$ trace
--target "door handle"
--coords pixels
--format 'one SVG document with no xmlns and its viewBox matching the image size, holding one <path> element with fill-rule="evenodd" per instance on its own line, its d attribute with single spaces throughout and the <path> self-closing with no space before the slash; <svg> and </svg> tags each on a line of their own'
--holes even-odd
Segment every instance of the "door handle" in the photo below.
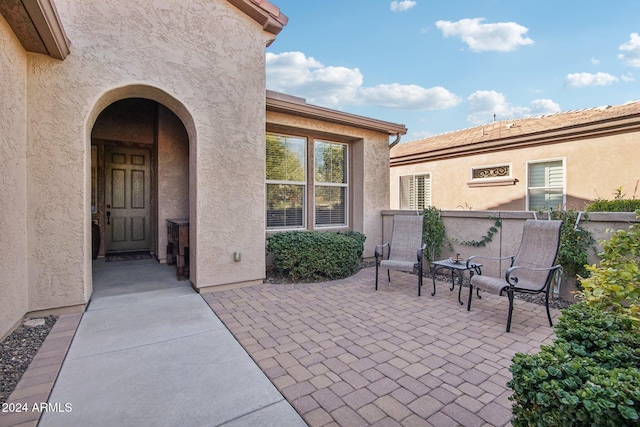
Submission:
<svg viewBox="0 0 640 427">
<path fill-rule="evenodd" d="M 107 224 L 108 225 L 110 225 L 110 222 L 111 212 L 107 210 L 106 212 Z M 106 205 L 107 209 L 110 209 L 110 205 Z"/>
</svg>

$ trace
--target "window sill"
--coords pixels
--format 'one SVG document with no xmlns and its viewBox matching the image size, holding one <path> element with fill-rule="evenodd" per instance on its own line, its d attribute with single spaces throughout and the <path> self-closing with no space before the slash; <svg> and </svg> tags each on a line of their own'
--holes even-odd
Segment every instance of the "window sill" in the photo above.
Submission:
<svg viewBox="0 0 640 427">
<path fill-rule="evenodd" d="M 515 178 L 498 178 L 496 179 L 487 179 L 472 181 L 467 182 L 467 186 L 471 188 L 483 187 L 506 186 L 515 185 L 520 181 Z"/>
</svg>

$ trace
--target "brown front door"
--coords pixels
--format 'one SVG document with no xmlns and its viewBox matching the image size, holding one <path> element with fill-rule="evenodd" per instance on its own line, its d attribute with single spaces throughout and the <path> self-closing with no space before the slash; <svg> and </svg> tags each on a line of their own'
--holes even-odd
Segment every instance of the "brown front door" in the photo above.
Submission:
<svg viewBox="0 0 640 427">
<path fill-rule="evenodd" d="M 107 147 L 105 151 L 105 161 L 106 183 L 105 194 L 106 214 L 105 247 L 106 251 L 124 251 L 150 249 L 150 152 L 146 149 Z"/>
</svg>

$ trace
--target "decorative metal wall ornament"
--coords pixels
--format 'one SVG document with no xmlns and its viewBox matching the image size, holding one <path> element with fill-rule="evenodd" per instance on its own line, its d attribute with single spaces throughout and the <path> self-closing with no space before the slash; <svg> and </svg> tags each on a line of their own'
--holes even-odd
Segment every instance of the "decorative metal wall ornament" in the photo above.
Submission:
<svg viewBox="0 0 640 427">
<path fill-rule="evenodd" d="M 501 166 L 497 166 L 482 168 L 476 168 L 472 169 L 472 179 L 484 179 L 488 178 L 509 177 L 510 175 L 510 165 L 503 165 Z"/>
</svg>

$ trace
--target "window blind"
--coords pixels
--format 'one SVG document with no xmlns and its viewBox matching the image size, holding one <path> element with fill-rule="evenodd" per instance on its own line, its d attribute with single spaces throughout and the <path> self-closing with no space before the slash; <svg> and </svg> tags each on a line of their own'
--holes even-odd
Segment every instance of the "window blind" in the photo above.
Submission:
<svg viewBox="0 0 640 427">
<path fill-rule="evenodd" d="M 424 175 L 416 175 L 400 176 L 400 209 L 419 210 L 423 210 L 431 205 L 431 185 L 429 173 Z"/>
<path fill-rule="evenodd" d="M 544 210 L 553 209 L 555 210 L 562 209 L 564 200 L 564 169 L 562 160 L 548 162 L 532 163 L 529 164 L 529 210 Z"/>
<path fill-rule="evenodd" d="M 266 161 L 266 216 L 267 228 L 304 228 L 305 222 L 306 154 L 306 139 L 272 134 L 267 134 Z"/>
<path fill-rule="evenodd" d="M 347 171 L 348 159 L 348 146 L 344 144 L 321 141 L 316 141 L 314 148 L 315 209 L 315 225 L 321 227 L 347 225 L 348 175 Z"/>
</svg>

